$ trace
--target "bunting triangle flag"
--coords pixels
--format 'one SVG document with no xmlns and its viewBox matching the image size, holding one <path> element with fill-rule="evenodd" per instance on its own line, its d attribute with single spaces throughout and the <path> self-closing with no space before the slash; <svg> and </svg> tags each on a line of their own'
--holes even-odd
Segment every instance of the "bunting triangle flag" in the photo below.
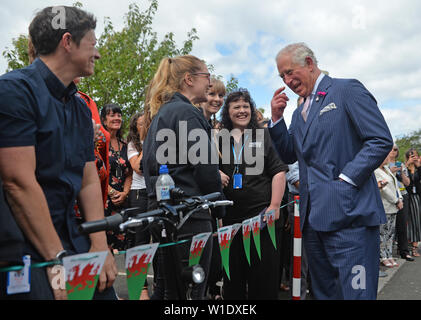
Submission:
<svg viewBox="0 0 421 320">
<path fill-rule="evenodd" d="M 228 279 L 230 279 L 229 266 L 229 252 L 231 241 L 231 237 L 233 226 L 229 226 L 221 228 L 218 231 L 218 241 L 219 243 L 223 267 L 227 275 Z"/>
<path fill-rule="evenodd" d="M 193 237 L 191 244 L 190 250 L 189 261 L 189 266 L 193 266 L 199 264 L 202 253 L 205 246 L 208 241 L 208 240 L 212 233 L 210 232 L 208 233 L 202 233 L 197 235 Z"/>
<path fill-rule="evenodd" d="M 66 288 L 68 300 L 92 300 L 98 279 L 101 272 L 107 256 L 109 253 L 107 250 L 102 252 L 94 252 L 83 254 L 75 255 L 63 258 L 63 265 L 65 269 L 66 279 Z"/>
<path fill-rule="evenodd" d="M 237 233 L 242 227 L 242 224 L 238 223 L 233 225 L 232 224 L 232 228 L 230 241 L 232 242 L 232 241 Z"/>
<path fill-rule="evenodd" d="M 131 300 L 139 300 L 141 293 L 145 283 L 149 267 L 155 255 L 157 249 L 160 243 L 154 243 L 140 246 L 129 249 L 126 252 L 125 266 L 126 270 L 128 291 L 130 301 Z"/>
<path fill-rule="evenodd" d="M 273 244 L 274 248 L 277 249 L 276 240 L 275 221 L 275 212 L 274 210 L 270 210 L 270 211 L 265 213 L 268 230 L 269 234 Z"/>
<path fill-rule="evenodd" d="M 252 220 L 250 219 L 246 220 L 244 220 L 242 224 L 243 244 L 246 257 L 249 264 L 250 265 L 251 265 L 250 260 L 250 240 L 252 228 Z"/>
<path fill-rule="evenodd" d="M 261 217 L 260 215 L 256 216 L 257 217 L 252 218 L 252 230 L 254 243 L 259 257 L 260 260 L 261 258 L 261 254 L 260 235 Z"/>
</svg>

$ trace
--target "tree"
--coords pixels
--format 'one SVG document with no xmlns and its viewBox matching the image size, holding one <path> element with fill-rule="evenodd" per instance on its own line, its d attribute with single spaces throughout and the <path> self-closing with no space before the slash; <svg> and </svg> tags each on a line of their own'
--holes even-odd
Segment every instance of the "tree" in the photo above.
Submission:
<svg viewBox="0 0 421 320">
<path fill-rule="evenodd" d="M 128 120 L 133 113 L 142 110 L 147 86 L 158 67 L 161 60 L 166 57 L 189 54 L 192 49 L 194 41 L 198 39 L 196 30 L 192 29 L 188 34 L 181 48 L 177 48 L 174 38 L 174 34 L 170 32 L 165 35 L 162 41 L 158 41 L 156 32 L 153 32 L 152 27 L 153 18 L 158 8 L 158 0 L 150 0 L 150 6 L 142 12 L 137 4 L 130 4 L 128 12 L 125 16 L 125 27 L 120 31 L 115 30 L 110 19 L 106 18 L 104 31 L 98 41 L 98 49 L 102 58 L 96 63 L 95 74 L 91 77 L 81 80 L 80 89 L 92 97 L 100 108 L 109 103 L 118 104 L 123 110 L 125 124 L 128 125 Z"/>
<path fill-rule="evenodd" d="M 120 31 L 116 31 L 110 18 L 105 18 L 105 25 L 103 33 L 99 37 L 97 47 L 102 58 L 96 62 L 95 73 L 92 77 L 82 79 L 79 85 L 79 89 L 92 97 L 100 108 L 109 103 L 119 104 L 123 111 L 123 118 L 126 129 L 130 118 L 134 112 L 143 110 L 146 88 L 163 58 L 189 54 L 192 50 L 194 41 L 198 39 L 197 32 L 194 28 L 187 34 L 187 38 L 179 49 L 174 39 L 174 33 L 170 32 L 165 34 L 162 41 L 158 40 L 157 33 L 153 31 L 152 26 L 153 18 L 158 8 L 158 0 L 149 0 L 149 7 L 142 12 L 137 4 L 130 4 L 128 12 L 125 16 L 125 27 Z M 8 62 L 7 72 L 15 69 L 22 68 L 28 65 L 29 61 L 27 49 L 28 45 L 28 35 L 22 35 L 13 40 L 13 49 L 6 48 L 3 55 Z M 82 2 L 76 2 L 73 6 L 82 7 Z"/>
<path fill-rule="evenodd" d="M 6 48 L 4 52 L 2 53 L 4 58 L 8 61 L 8 67 L 6 71 L 7 72 L 25 67 L 29 65 L 28 46 L 28 35 L 20 35 L 19 37 L 12 39 L 13 49 Z"/>
<path fill-rule="evenodd" d="M 421 150 L 421 128 L 420 130 L 412 132 L 413 133 L 404 136 L 396 140 L 396 142 L 394 142 L 398 145 L 400 152 L 399 151 L 399 156 L 398 160 L 402 162 L 406 160 L 405 157 L 405 153 L 408 149 L 413 148 L 417 149 L 419 153 Z"/>
</svg>

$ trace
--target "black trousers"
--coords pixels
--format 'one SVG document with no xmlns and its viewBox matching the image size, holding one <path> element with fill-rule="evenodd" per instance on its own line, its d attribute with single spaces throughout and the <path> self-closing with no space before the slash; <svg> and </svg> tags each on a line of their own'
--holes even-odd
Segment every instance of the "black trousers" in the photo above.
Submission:
<svg viewBox="0 0 421 320">
<path fill-rule="evenodd" d="M 128 208 L 139 208 L 141 213 L 148 211 L 148 198 L 146 189 L 136 189 L 134 190 L 130 190 L 128 197 Z M 132 231 L 128 230 L 127 234 L 128 242 L 128 248 L 149 243 L 151 236 L 149 231 L 140 227 Z"/>
<path fill-rule="evenodd" d="M 236 234 L 231 244 L 229 261 L 230 271 L 230 278 L 229 280 L 224 270 L 223 286 L 224 290 L 223 296 L 224 300 L 277 300 L 279 291 L 280 255 L 280 248 L 277 244 L 277 251 L 274 247 L 270 238 L 267 228 L 263 228 L 260 235 L 261 245 L 261 260 L 259 259 L 257 251 L 254 244 L 253 239 L 250 239 L 250 257 L 251 265 L 248 264 L 244 249 L 242 232 L 240 231 Z M 280 236 L 278 232 L 277 239 Z"/>
</svg>

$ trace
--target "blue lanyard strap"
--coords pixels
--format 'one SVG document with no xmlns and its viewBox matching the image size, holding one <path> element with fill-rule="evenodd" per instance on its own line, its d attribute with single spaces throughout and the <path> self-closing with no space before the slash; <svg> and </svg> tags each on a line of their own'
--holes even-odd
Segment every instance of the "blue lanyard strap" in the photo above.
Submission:
<svg viewBox="0 0 421 320">
<path fill-rule="evenodd" d="M 248 139 L 248 134 L 245 138 L 244 142 L 240 151 L 238 158 L 237 158 L 234 146 L 234 143 L 232 146 L 233 153 L 234 159 L 234 164 L 237 166 L 239 166 L 240 162 L 239 164 L 242 154 L 242 153 L 244 149 L 244 147 Z"/>
</svg>

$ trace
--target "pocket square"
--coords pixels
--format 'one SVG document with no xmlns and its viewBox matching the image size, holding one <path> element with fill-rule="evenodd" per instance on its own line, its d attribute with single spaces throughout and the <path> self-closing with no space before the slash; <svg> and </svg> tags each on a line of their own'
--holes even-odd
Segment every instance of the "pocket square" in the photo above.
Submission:
<svg viewBox="0 0 421 320">
<path fill-rule="evenodd" d="M 319 116 L 323 115 L 322 114 L 332 110 L 337 109 L 336 105 L 334 103 L 330 103 L 330 104 L 326 106 L 320 111 Z"/>
</svg>

